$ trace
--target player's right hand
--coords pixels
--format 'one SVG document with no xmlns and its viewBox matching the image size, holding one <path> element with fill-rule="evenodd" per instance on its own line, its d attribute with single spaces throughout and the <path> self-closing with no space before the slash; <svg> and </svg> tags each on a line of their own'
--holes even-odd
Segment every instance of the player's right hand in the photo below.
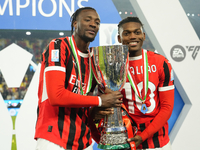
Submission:
<svg viewBox="0 0 200 150">
<path fill-rule="evenodd" d="M 138 145 L 142 143 L 142 137 L 138 135 L 134 136 L 136 137 L 130 138 L 127 140 L 129 142 L 134 141 L 136 146 L 136 147 L 140 146 Z"/>
<path fill-rule="evenodd" d="M 102 100 L 102 104 L 101 107 L 121 107 L 122 102 L 123 101 L 118 99 L 120 99 L 124 96 L 120 93 L 122 92 L 116 91 L 112 91 L 114 92 L 111 92 L 107 94 L 103 94 L 100 96 Z"/>
</svg>

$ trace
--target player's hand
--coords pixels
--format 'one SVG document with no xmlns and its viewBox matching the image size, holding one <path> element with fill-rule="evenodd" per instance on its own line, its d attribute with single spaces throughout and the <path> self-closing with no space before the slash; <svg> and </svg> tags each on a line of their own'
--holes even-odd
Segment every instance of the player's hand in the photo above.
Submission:
<svg viewBox="0 0 200 150">
<path fill-rule="evenodd" d="M 99 95 L 106 94 L 114 92 L 115 91 L 113 91 L 107 87 L 106 86 L 104 90 L 103 90 L 100 88 L 99 87 L 98 94 Z"/>
<path fill-rule="evenodd" d="M 90 114 L 92 117 L 92 118 L 97 120 L 102 119 L 107 115 L 114 114 L 114 109 L 112 108 L 98 107 L 92 107 L 90 110 Z"/>
<path fill-rule="evenodd" d="M 108 94 L 114 92 L 112 90 L 107 87 L 105 87 L 105 93 Z"/>
<path fill-rule="evenodd" d="M 103 94 L 100 96 L 102 100 L 102 104 L 101 107 L 121 107 L 122 102 L 123 101 L 118 99 L 120 99 L 124 96 L 120 93 L 122 92 L 116 91 L 109 91 L 111 92 L 107 94 Z"/>
<path fill-rule="evenodd" d="M 138 135 L 134 136 L 136 137 L 130 138 L 127 140 L 129 142 L 134 141 L 136 146 L 136 147 L 140 146 L 138 145 L 142 143 L 142 137 Z"/>
</svg>

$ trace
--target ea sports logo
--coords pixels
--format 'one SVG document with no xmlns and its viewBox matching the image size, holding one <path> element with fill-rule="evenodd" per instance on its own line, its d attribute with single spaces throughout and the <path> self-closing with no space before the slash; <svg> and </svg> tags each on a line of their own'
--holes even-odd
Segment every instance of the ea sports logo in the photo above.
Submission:
<svg viewBox="0 0 200 150">
<path fill-rule="evenodd" d="M 184 60 L 186 56 L 186 52 L 184 48 L 185 47 L 183 47 L 180 45 L 176 45 L 174 46 L 173 46 L 170 52 L 171 56 L 173 60 L 179 62 Z"/>
</svg>

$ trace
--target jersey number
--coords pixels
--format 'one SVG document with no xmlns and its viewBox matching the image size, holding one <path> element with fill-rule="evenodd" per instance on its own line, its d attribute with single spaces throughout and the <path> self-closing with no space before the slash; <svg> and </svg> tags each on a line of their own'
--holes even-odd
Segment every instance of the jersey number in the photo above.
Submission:
<svg viewBox="0 0 200 150">
<path fill-rule="evenodd" d="M 129 113 L 135 114 L 133 113 L 135 113 L 134 104 L 135 102 L 137 107 L 140 111 L 141 109 L 142 103 L 141 101 L 135 93 L 135 91 L 133 96 L 132 92 L 132 88 L 130 83 L 125 83 L 124 87 L 123 88 L 125 91 L 125 95 L 127 100 L 128 98 L 128 107 Z M 155 102 L 154 95 L 155 97 L 154 91 L 156 90 L 156 86 L 151 82 L 148 83 L 148 87 L 150 90 L 150 95 L 149 93 L 150 101 L 149 99 L 150 103 L 150 106 L 146 108 L 149 110 L 145 113 L 150 113 L 154 110 L 156 105 L 155 106 Z M 139 82 L 141 83 L 137 83 L 139 84 L 137 85 L 140 93 L 141 95 L 141 91 L 143 88 L 143 82 Z M 135 101 L 131 100 L 133 99 L 137 100 Z"/>
</svg>

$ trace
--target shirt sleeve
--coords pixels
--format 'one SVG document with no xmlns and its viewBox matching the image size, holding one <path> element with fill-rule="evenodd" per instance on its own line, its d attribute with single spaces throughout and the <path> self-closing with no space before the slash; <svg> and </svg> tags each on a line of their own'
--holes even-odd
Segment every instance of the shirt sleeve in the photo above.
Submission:
<svg viewBox="0 0 200 150">
<path fill-rule="evenodd" d="M 44 54 L 43 59 L 45 59 L 45 63 L 44 78 L 47 95 L 49 100 L 50 104 L 54 106 L 71 107 L 84 107 L 97 106 L 99 105 L 99 101 L 98 96 L 85 96 L 78 94 L 74 93 L 67 89 L 65 89 L 66 71 L 66 65 L 65 67 L 68 57 L 68 56 L 66 48 L 67 48 L 63 41 L 59 39 L 54 39 L 56 40 L 52 40 L 47 48 L 46 52 Z"/>
<path fill-rule="evenodd" d="M 97 106 L 99 105 L 99 101 L 98 96 L 85 96 L 74 93 L 64 88 L 65 80 L 65 72 L 59 71 L 49 71 L 45 73 L 46 81 L 46 85 L 48 98 L 51 105 L 57 106 L 72 107 L 84 107 Z"/>
</svg>

